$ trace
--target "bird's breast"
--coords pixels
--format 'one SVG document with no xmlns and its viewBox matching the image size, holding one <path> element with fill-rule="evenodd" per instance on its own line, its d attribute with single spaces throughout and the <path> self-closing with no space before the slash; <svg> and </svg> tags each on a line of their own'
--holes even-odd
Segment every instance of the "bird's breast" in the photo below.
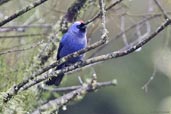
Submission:
<svg viewBox="0 0 171 114">
<path fill-rule="evenodd" d="M 83 39 L 79 40 L 81 39 L 78 40 L 74 39 L 76 40 L 72 40 L 70 39 L 67 43 L 66 41 L 61 51 L 60 56 L 61 57 L 63 57 L 67 55 L 82 49 L 86 47 L 87 46 L 87 42 L 86 39 Z"/>
</svg>

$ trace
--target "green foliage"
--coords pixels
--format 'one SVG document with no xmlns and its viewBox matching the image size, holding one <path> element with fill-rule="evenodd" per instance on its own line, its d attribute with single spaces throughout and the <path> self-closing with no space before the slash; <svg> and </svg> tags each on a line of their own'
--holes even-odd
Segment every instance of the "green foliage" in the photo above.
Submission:
<svg viewBox="0 0 171 114">
<path fill-rule="evenodd" d="M 1 103 L 0 105 L 1 113 L 6 114 L 24 114 L 33 110 L 37 103 L 36 99 L 36 95 L 35 92 L 31 91 L 26 91 L 28 92 L 25 92 L 21 94 L 18 95 L 9 102 L 7 103 L 2 104 L 2 102 Z M 1 100 L 0 101 L 2 101 L 2 98 L 3 95 L 1 93 L 0 98 Z"/>
</svg>

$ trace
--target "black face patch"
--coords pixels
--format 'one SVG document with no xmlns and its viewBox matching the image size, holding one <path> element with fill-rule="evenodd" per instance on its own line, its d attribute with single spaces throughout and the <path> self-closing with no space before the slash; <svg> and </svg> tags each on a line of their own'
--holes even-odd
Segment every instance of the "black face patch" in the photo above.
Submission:
<svg viewBox="0 0 171 114">
<path fill-rule="evenodd" d="M 77 25 L 77 27 L 81 32 L 85 32 L 87 27 L 86 26 L 84 23 L 79 24 L 81 25 Z"/>
</svg>

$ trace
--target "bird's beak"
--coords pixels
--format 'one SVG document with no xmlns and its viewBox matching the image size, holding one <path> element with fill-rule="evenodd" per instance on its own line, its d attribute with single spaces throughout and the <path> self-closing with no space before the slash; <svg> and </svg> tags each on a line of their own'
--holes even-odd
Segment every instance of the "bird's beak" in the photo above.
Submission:
<svg viewBox="0 0 171 114">
<path fill-rule="evenodd" d="M 86 30 L 87 26 L 83 23 L 81 23 L 78 28 L 81 29 L 79 30 L 84 32 Z"/>
<path fill-rule="evenodd" d="M 80 26 L 81 29 L 85 29 L 87 26 L 83 23 L 81 23 Z"/>
</svg>

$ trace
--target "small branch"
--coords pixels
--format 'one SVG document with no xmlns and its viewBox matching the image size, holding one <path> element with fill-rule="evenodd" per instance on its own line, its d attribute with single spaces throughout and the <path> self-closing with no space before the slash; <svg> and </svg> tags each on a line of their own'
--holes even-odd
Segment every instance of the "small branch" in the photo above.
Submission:
<svg viewBox="0 0 171 114">
<path fill-rule="evenodd" d="M 7 26 L 1 27 L 0 29 L 7 28 L 13 29 L 24 28 L 50 28 L 54 25 L 50 24 L 34 24 L 32 25 L 21 25 Z"/>
<path fill-rule="evenodd" d="M 148 92 L 148 87 L 151 82 L 155 77 L 156 76 L 157 68 L 155 66 L 152 74 L 147 82 L 143 85 L 142 89 L 146 92 Z"/>
<path fill-rule="evenodd" d="M 40 69 L 35 72 L 30 76 L 26 79 L 22 81 L 22 82 L 18 84 L 13 86 L 5 96 L 5 98 L 8 98 L 7 102 L 12 96 L 13 96 L 17 94 L 20 89 L 30 81 L 37 77 L 38 76 L 42 74 L 50 69 L 55 67 L 70 59 L 71 58 L 76 57 L 87 52 L 100 46 L 106 43 L 105 42 L 102 38 L 101 40 L 87 47 L 86 48 L 74 53 L 69 55 L 62 58 L 56 62 L 55 62 L 48 66 Z"/>
<path fill-rule="evenodd" d="M 25 32 L 26 29 L 28 29 L 32 28 L 30 29 L 35 28 L 52 28 L 52 25 L 48 24 L 42 24 L 40 25 L 29 25 L 15 26 L 8 26 L 2 27 L 0 28 L 0 32 L 9 32 L 14 31 L 21 32 Z"/>
<path fill-rule="evenodd" d="M 55 36 L 51 36 L 53 37 L 50 37 L 50 39 L 45 47 L 45 49 L 44 47 L 42 51 L 39 55 L 39 57 L 38 55 L 40 62 L 41 60 L 41 65 L 45 63 L 49 58 L 50 56 L 49 57 L 49 52 L 51 52 L 51 53 L 55 51 L 56 49 L 57 48 L 52 48 L 52 46 L 50 46 L 51 42 L 51 39 L 54 38 L 55 38 Z M 60 32 L 64 33 L 67 27 L 67 23 L 65 18 L 64 20 L 65 16 L 64 16 L 61 21 L 60 24 L 60 28 L 58 32 L 56 33 L 62 33 Z M 108 10 L 114 6 L 122 1 L 123 0 L 119 0 L 117 1 L 108 7 L 107 10 Z M 68 8 L 68 11 L 70 10 L 69 9 L 75 8 L 74 7 L 74 5 L 72 5 L 72 6 Z M 80 1 L 76 0 L 76 2 L 72 3 L 76 5 L 78 1 L 79 4 L 79 2 Z M 46 54 L 44 54 L 44 52 L 48 53 L 48 55 Z M 64 14 L 67 15 L 69 12 L 66 12 L 68 13 Z M 73 14 L 73 16 L 75 15 L 77 14 Z M 91 23 L 93 21 L 92 19 Z M 103 42 L 105 43 L 104 40 Z M 81 6 L 80 4 L 79 6 Z M 45 58 L 47 59 L 44 59 Z"/>
<path fill-rule="evenodd" d="M 52 92 L 66 92 L 75 90 L 80 88 L 81 86 L 82 88 L 83 83 L 82 85 L 72 86 L 67 87 L 53 88 L 46 87 L 42 87 L 43 89 L 44 90 Z M 100 87 L 109 86 L 115 84 L 116 86 L 117 82 L 116 80 L 112 80 L 114 81 L 101 82 L 97 82 L 97 86 Z"/>
<path fill-rule="evenodd" d="M 106 54 L 95 57 L 88 59 L 85 61 L 80 61 L 70 66 L 64 68 L 60 70 L 55 71 L 49 74 L 46 74 L 40 77 L 33 80 L 27 85 L 22 88 L 22 90 L 25 90 L 31 87 L 32 86 L 37 84 L 47 79 L 52 77 L 57 76 L 62 73 L 66 73 L 80 68 L 80 67 L 84 67 L 89 65 L 93 65 L 93 64 L 101 62 L 107 60 L 120 57 L 125 56 L 133 52 L 139 48 L 141 47 L 152 39 L 158 34 L 162 31 L 170 24 L 171 24 L 171 20 L 167 19 L 162 25 L 157 28 L 155 32 L 150 35 L 149 37 L 145 38 L 140 42 L 139 41 L 136 45 L 128 47 L 129 48 L 123 49 L 118 50 L 120 51 L 113 52 Z M 6 98 L 10 98 L 10 96 L 8 97 L 4 97 L 4 100 L 6 100 Z M 11 92 L 13 92 L 12 90 Z M 11 96 L 13 96 L 12 94 Z M 9 96 L 9 93 L 8 94 Z"/>
<path fill-rule="evenodd" d="M 35 34 L 28 34 L 14 35 L 10 35 L 4 36 L 0 36 L 0 39 L 15 38 L 21 38 L 30 37 L 43 36 L 47 35 L 47 33 L 37 33 Z"/>
<path fill-rule="evenodd" d="M 48 66 L 41 69 L 39 69 L 34 73 L 30 76 L 28 76 L 28 78 L 24 80 L 22 80 L 24 81 L 18 84 L 13 86 L 9 91 L 10 91 L 10 95 L 8 96 L 12 96 L 11 97 L 16 94 L 17 94 L 17 93 L 20 89 L 22 87 L 30 81 L 28 80 L 32 80 L 39 75 L 40 75 L 52 68 L 53 68 L 59 65 L 64 62 L 63 60 L 67 61 L 69 59 L 73 57 L 76 57 L 87 52 L 88 51 L 89 51 L 95 48 L 100 46 L 106 42 L 107 41 L 101 40 L 95 43 L 90 46 L 89 46 L 86 48 L 77 52 L 67 56 L 56 62 Z M 53 49 L 52 51 L 51 49 L 49 50 L 48 51 L 47 49 L 43 51 L 46 52 L 51 51 L 51 52 L 55 50 Z M 48 42 L 47 46 L 49 44 Z M 41 53 L 40 57 L 42 55 Z"/>
<path fill-rule="evenodd" d="M 41 69 L 37 72 L 32 75 L 32 76 L 17 85 L 14 86 L 5 94 L 3 99 L 5 103 L 6 102 L 8 101 L 15 95 L 16 95 L 21 88 L 22 87 L 30 81 L 30 80 L 35 79 L 30 83 L 21 90 L 25 90 L 34 85 L 40 83 L 40 82 L 45 80 L 54 76 L 58 76 L 59 74 L 64 73 L 78 69 L 78 68 L 83 67 L 97 63 L 103 61 L 107 60 L 124 56 L 129 54 L 133 52 L 139 48 L 141 47 L 152 39 L 158 34 L 162 31 L 169 25 L 171 24 L 171 20 L 167 19 L 164 23 L 159 26 L 154 33 L 152 33 L 149 37 L 145 38 L 140 42 L 137 43 L 137 44 L 126 49 L 125 50 L 121 49 L 121 51 L 118 51 L 114 52 L 99 56 L 91 58 L 87 60 L 82 62 L 80 61 L 76 63 L 71 66 L 66 67 L 60 70 L 58 70 L 49 74 L 46 74 L 38 78 L 36 78 L 34 79 L 34 76 L 36 73 L 36 77 L 37 76 L 43 73 L 53 67 L 55 67 L 60 63 L 58 62 L 63 60 L 60 60 L 49 66 L 45 68 Z M 83 54 L 83 52 L 87 52 L 88 50 L 92 49 L 93 45 L 90 49 L 90 47 L 88 47 L 84 49 L 74 53 L 74 54 L 69 55 L 63 58 L 75 57 L 74 56 L 74 55 Z M 98 46 L 97 44 L 96 46 Z M 53 66 L 54 65 L 56 66 Z"/>
<path fill-rule="evenodd" d="M 76 20 L 78 16 L 79 13 L 83 7 L 87 0 L 76 0 L 69 8 L 65 16 L 63 17 L 65 18 L 67 22 L 72 22 Z"/>
<path fill-rule="evenodd" d="M 121 20 L 120 27 L 121 32 L 123 33 L 122 36 L 123 41 L 126 47 L 130 45 L 129 44 L 127 38 L 125 30 L 126 32 L 125 28 L 126 30 L 125 23 L 125 15 L 124 15 L 120 17 L 122 18 L 119 20 Z"/>
<path fill-rule="evenodd" d="M 88 58 L 94 57 L 96 53 L 97 52 L 98 52 L 107 46 L 113 42 L 111 41 L 118 39 L 119 38 L 124 34 L 128 32 L 134 28 L 138 25 L 145 24 L 143 23 L 147 21 L 161 16 L 162 15 L 155 15 L 153 16 L 147 17 L 135 24 L 134 24 L 129 27 L 124 30 L 126 31 L 122 31 L 113 38 L 108 42 L 108 45 L 104 45 L 97 49 L 95 53 L 94 53 Z"/>
<path fill-rule="evenodd" d="M 79 82 L 82 86 L 83 82 L 83 81 L 79 75 L 78 77 Z"/>
<path fill-rule="evenodd" d="M 39 54 L 38 57 L 38 61 L 40 61 L 40 64 L 37 65 L 41 66 L 44 65 L 48 60 L 51 56 L 52 54 L 56 49 L 56 48 L 53 43 L 54 40 L 58 41 L 57 40 L 59 39 L 55 38 L 59 36 L 59 34 L 64 33 L 65 33 L 68 27 L 68 21 L 70 21 L 66 19 L 70 19 L 72 20 L 76 19 L 80 11 L 83 7 L 83 6 L 87 0 L 75 0 L 75 2 L 68 8 L 66 13 L 60 21 L 60 22 L 57 22 L 58 25 L 60 23 L 60 26 L 56 33 L 53 33 L 53 35 L 49 35 L 50 38 L 47 44 L 46 45 Z M 72 11 L 72 13 L 69 12 Z M 69 16 L 71 17 L 68 17 Z"/>
<path fill-rule="evenodd" d="M 116 1 L 110 5 L 104 10 L 108 11 L 109 10 L 116 5 L 123 1 L 124 0 L 118 0 Z M 93 18 L 87 21 L 86 24 L 88 24 L 94 21 L 98 18 L 99 18 L 101 14 L 101 10 L 100 12 L 96 14 Z"/>
<path fill-rule="evenodd" d="M 0 0 L 0 6 L 10 1 L 12 0 Z"/>
<path fill-rule="evenodd" d="M 39 107 L 33 112 L 31 113 L 34 114 L 40 114 L 45 111 L 48 110 L 48 109 L 54 107 L 52 108 L 58 109 L 64 105 L 68 104 L 69 102 L 73 100 L 77 97 L 79 96 L 83 96 L 90 92 L 94 92 L 93 91 L 102 87 L 109 86 L 113 86 L 111 85 L 115 86 L 117 83 L 117 81 L 116 80 L 112 81 L 104 82 L 97 82 L 96 79 L 92 79 L 89 83 L 86 83 L 81 86 L 78 86 L 78 88 L 76 88 L 72 91 L 66 94 L 59 98 L 52 100 L 45 104 Z M 69 89 L 71 90 L 71 88 L 66 88 Z"/>
<path fill-rule="evenodd" d="M 66 13 L 62 19 L 60 23 L 60 30 L 63 34 L 64 33 L 67 31 L 68 27 L 68 22 L 72 22 L 76 20 L 78 16 L 79 13 L 85 4 L 87 0 L 75 0 L 75 1 L 68 9 Z"/>
<path fill-rule="evenodd" d="M 131 14 L 130 12 L 126 12 L 126 14 L 125 15 L 133 17 L 141 17 L 139 18 L 144 17 L 142 18 L 149 16 L 147 17 L 152 16 L 163 16 L 163 14 L 161 13 L 153 13 L 149 12 L 151 13 L 139 14 Z M 171 13 L 171 12 L 167 11 L 166 13 L 170 15 Z"/>
<path fill-rule="evenodd" d="M 103 0 L 99 0 L 100 9 L 100 13 L 102 16 L 101 15 L 102 21 L 102 29 L 103 27 L 102 39 L 107 40 L 107 34 L 108 32 L 106 28 L 106 22 L 105 11 L 106 13 L 105 8 L 105 4 Z"/>
<path fill-rule="evenodd" d="M 151 27 L 149 22 L 148 19 L 145 23 L 146 27 L 147 28 L 145 33 L 143 35 L 141 32 L 141 26 L 139 25 L 136 26 L 136 33 L 138 37 L 137 41 L 138 39 L 138 42 L 141 42 L 141 40 L 149 36 L 151 32 Z M 143 48 L 140 48 L 135 51 L 137 52 L 141 51 L 141 49 Z"/>
<path fill-rule="evenodd" d="M 159 4 L 158 0 L 154 0 L 155 3 L 158 7 L 162 14 L 165 19 L 166 19 L 170 18 L 168 17 L 166 12 L 165 11 L 162 7 L 160 3 Z"/>
<path fill-rule="evenodd" d="M 33 73 L 33 75 L 24 81 L 20 84 L 17 85 L 17 90 L 16 88 L 15 90 L 16 86 L 12 89 L 18 92 L 18 88 L 19 90 L 22 86 L 23 87 L 22 90 L 26 90 L 27 89 L 33 85 L 40 82 L 44 80 L 45 79 L 40 79 L 42 78 L 38 79 L 38 78 L 35 80 L 34 81 L 35 77 L 36 77 L 41 74 L 49 70 L 50 69 L 55 67 L 70 59 L 71 58 L 73 58 L 85 53 L 102 45 L 106 43 L 106 39 L 104 38 L 102 38 L 102 39 L 91 45 L 86 47 L 86 48 L 83 49 L 68 55 L 69 56 L 66 56 L 62 58 L 56 62 L 52 64 L 47 67 L 40 69 L 36 74 L 35 76 Z M 53 75 L 56 76 L 61 73 L 63 72 L 64 73 L 74 70 L 77 68 L 80 68 L 82 64 L 82 61 L 78 61 L 80 62 L 77 62 L 76 67 L 75 64 L 73 68 L 73 66 L 66 67 L 66 70 L 64 67 L 64 69 L 59 71 L 58 73 L 57 71 L 57 75 L 55 72 L 53 72 L 49 75 Z M 45 73 L 44 78 L 46 77 L 48 80 L 48 76 L 49 77 L 47 73 L 46 75 Z M 88 63 L 85 63 L 85 66 L 90 64 L 88 60 Z M 31 82 L 31 83 L 27 85 L 26 85 L 30 80 Z M 25 85 L 27 86 L 24 86 Z"/>
<path fill-rule="evenodd" d="M 6 24 L 16 18 L 22 15 L 32 9 L 42 4 L 48 0 L 38 0 L 32 3 L 26 7 L 18 11 L 12 15 L 0 22 L 0 27 Z"/>
<path fill-rule="evenodd" d="M 44 42 L 42 41 L 40 42 L 39 42 L 30 46 L 30 47 L 19 49 L 14 49 L 1 52 L 0 51 L 0 56 L 6 54 L 17 52 L 24 51 L 34 48 L 38 46 Z"/>
</svg>

